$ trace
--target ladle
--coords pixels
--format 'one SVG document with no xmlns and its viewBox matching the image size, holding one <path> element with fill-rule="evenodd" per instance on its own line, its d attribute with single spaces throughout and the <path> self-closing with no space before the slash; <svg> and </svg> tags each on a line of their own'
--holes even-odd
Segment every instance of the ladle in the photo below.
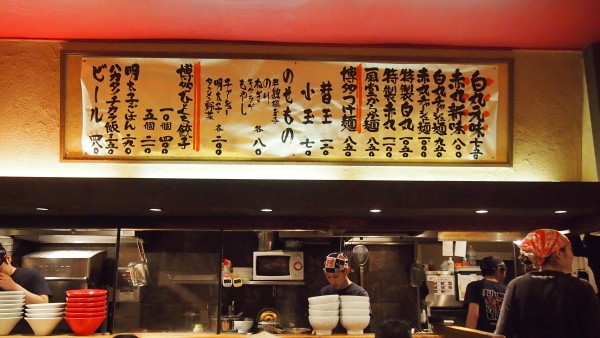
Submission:
<svg viewBox="0 0 600 338">
<path fill-rule="evenodd" d="M 364 279 L 364 266 L 368 260 L 368 250 L 366 246 L 362 245 L 357 245 L 353 248 L 352 253 L 352 255 L 355 261 L 359 264 L 360 270 L 360 287 L 364 287 L 363 281 Z"/>
</svg>

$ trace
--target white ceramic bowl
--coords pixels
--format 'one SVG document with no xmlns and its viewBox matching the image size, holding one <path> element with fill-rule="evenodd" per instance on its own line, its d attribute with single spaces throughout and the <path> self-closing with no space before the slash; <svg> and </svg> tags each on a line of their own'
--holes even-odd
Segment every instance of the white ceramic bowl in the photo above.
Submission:
<svg viewBox="0 0 600 338">
<path fill-rule="evenodd" d="M 27 308 L 25 309 L 26 313 L 45 313 L 64 312 L 64 309 L 62 308 L 58 308 L 54 307 L 52 308 Z"/>
<path fill-rule="evenodd" d="M 47 336 L 45 335 L 50 335 L 55 328 L 62 319 L 62 317 L 58 317 L 54 318 L 24 318 L 28 323 L 36 335 Z"/>
<path fill-rule="evenodd" d="M 339 316 L 339 311 L 337 310 L 330 310 L 332 311 L 326 310 L 319 310 L 309 309 L 309 316 L 319 316 L 328 317 L 335 316 Z"/>
<path fill-rule="evenodd" d="M 318 310 L 327 310 L 329 311 L 334 310 L 338 310 L 339 308 L 340 303 L 338 302 L 333 302 L 335 303 L 317 304 L 313 304 L 315 305 L 309 304 L 309 309 Z"/>
<path fill-rule="evenodd" d="M 25 317 L 28 318 L 52 318 L 59 317 L 63 318 L 64 314 L 63 312 L 53 312 L 51 313 L 25 313 Z"/>
<path fill-rule="evenodd" d="M 24 294 L 10 294 L 6 295 L 1 292 L 0 293 L 0 300 L 24 300 L 25 296 Z"/>
<path fill-rule="evenodd" d="M 0 307 L 24 305 L 25 302 L 23 297 L 23 299 L 16 299 L 4 300 L 0 300 Z"/>
<path fill-rule="evenodd" d="M 339 295 L 322 295 L 324 296 L 320 296 L 310 297 L 308 299 L 309 305 L 323 304 L 335 302 L 339 302 Z"/>
<path fill-rule="evenodd" d="M 308 316 L 309 322 L 311 326 L 315 331 L 316 335 L 331 335 L 333 330 L 337 325 L 339 321 L 339 317 Z"/>
<path fill-rule="evenodd" d="M 7 318 L 23 316 L 23 313 L 21 312 L 3 312 L 1 313 L 0 314 L 0 318 Z"/>
<path fill-rule="evenodd" d="M 342 309 L 370 309 L 370 302 L 360 301 L 355 301 L 351 302 L 344 302 L 340 303 L 341 310 Z"/>
<path fill-rule="evenodd" d="M 241 321 L 234 321 L 234 329 L 238 331 L 238 333 L 248 333 L 251 328 L 252 328 L 253 322 L 252 320 L 245 320 Z"/>
<path fill-rule="evenodd" d="M 356 301 L 365 301 L 369 302 L 370 300 L 371 299 L 367 296 L 363 296 L 347 295 L 342 295 L 340 296 L 340 300 L 341 302 Z"/>
<path fill-rule="evenodd" d="M 0 291 L 0 294 L 3 295 L 22 295 L 24 296 L 26 292 L 24 291 Z"/>
<path fill-rule="evenodd" d="M 23 317 L 19 316 L 18 317 L 0 318 L 0 336 L 9 335 L 10 333 L 16 325 L 21 319 Z"/>
<path fill-rule="evenodd" d="M 340 316 L 369 316 L 370 314 L 370 309 L 340 309 Z"/>
<path fill-rule="evenodd" d="M 38 304 L 29 304 L 25 305 L 26 309 L 32 309 L 51 308 L 63 308 L 65 307 L 65 303 L 40 303 Z"/>
<path fill-rule="evenodd" d="M 0 307 L 0 313 L 4 313 L 19 312 L 23 312 L 23 307 L 11 307 L 13 308 L 7 307 Z"/>
<path fill-rule="evenodd" d="M 344 316 L 346 315 L 340 317 L 340 321 L 342 326 L 347 330 L 347 334 L 351 335 L 354 334 L 354 335 L 363 334 L 363 330 L 367 327 L 370 321 L 370 316 Z"/>
</svg>

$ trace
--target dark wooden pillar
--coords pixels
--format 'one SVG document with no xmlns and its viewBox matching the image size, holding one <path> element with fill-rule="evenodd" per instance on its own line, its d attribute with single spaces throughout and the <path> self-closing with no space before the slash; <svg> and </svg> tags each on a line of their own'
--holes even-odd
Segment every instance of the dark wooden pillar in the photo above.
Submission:
<svg viewBox="0 0 600 338">
<path fill-rule="evenodd" d="M 584 62 L 589 102 L 592 136 L 593 140 L 597 175 L 600 180 L 600 41 L 589 46 L 584 49 Z"/>
</svg>

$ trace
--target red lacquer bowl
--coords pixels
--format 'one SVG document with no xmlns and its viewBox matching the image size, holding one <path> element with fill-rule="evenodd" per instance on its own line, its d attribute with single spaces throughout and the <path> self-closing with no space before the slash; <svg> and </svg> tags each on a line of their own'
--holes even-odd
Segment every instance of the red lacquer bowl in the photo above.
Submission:
<svg viewBox="0 0 600 338">
<path fill-rule="evenodd" d="M 98 317 L 102 317 L 106 315 L 106 311 L 94 312 L 77 312 L 65 311 L 64 313 L 64 317 L 73 318 L 83 318 Z"/>
<path fill-rule="evenodd" d="M 67 306 L 65 309 L 65 312 L 80 313 L 100 312 L 106 312 L 106 306 L 94 307 L 71 307 Z"/>
<path fill-rule="evenodd" d="M 106 305 L 106 301 L 103 301 L 99 302 L 93 302 L 81 303 L 71 302 L 67 302 L 66 307 L 69 308 L 80 308 L 99 307 L 105 307 Z"/>
<path fill-rule="evenodd" d="M 67 323 L 73 332 L 77 335 L 90 335 L 94 333 L 102 323 L 107 316 L 103 316 L 101 317 L 79 318 L 73 318 L 65 317 L 64 319 Z"/>
<path fill-rule="evenodd" d="M 107 296 L 92 297 L 82 297 L 76 296 L 78 297 L 66 297 L 66 302 L 67 304 L 72 303 L 80 303 L 99 302 L 105 301 L 107 300 Z"/>
<path fill-rule="evenodd" d="M 103 296 L 107 295 L 107 290 L 101 289 L 77 289 L 73 290 L 67 290 L 65 294 L 69 297 L 86 297 L 84 296 L 90 297 L 94 297 Z"/>
</svg>

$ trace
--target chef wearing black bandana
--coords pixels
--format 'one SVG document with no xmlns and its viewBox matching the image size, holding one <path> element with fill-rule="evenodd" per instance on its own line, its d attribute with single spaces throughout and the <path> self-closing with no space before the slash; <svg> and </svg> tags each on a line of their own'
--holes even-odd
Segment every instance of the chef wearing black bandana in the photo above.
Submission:
<svg viewBox="0 0 600 338">
<path fill-rule="evenodd" d="M 364 296 L 368 297 L 367 291 L 358 285 L 352 282 L 349 278 L 350 269 L 347 256 L 343 253 L 339 253 L 335 252 L 328 255 L 324 264 L 324 269 L 325 276 L 329 284 L 321 289 L 319 295 L 328 295 L 332 294 Z"/>
</svg>

